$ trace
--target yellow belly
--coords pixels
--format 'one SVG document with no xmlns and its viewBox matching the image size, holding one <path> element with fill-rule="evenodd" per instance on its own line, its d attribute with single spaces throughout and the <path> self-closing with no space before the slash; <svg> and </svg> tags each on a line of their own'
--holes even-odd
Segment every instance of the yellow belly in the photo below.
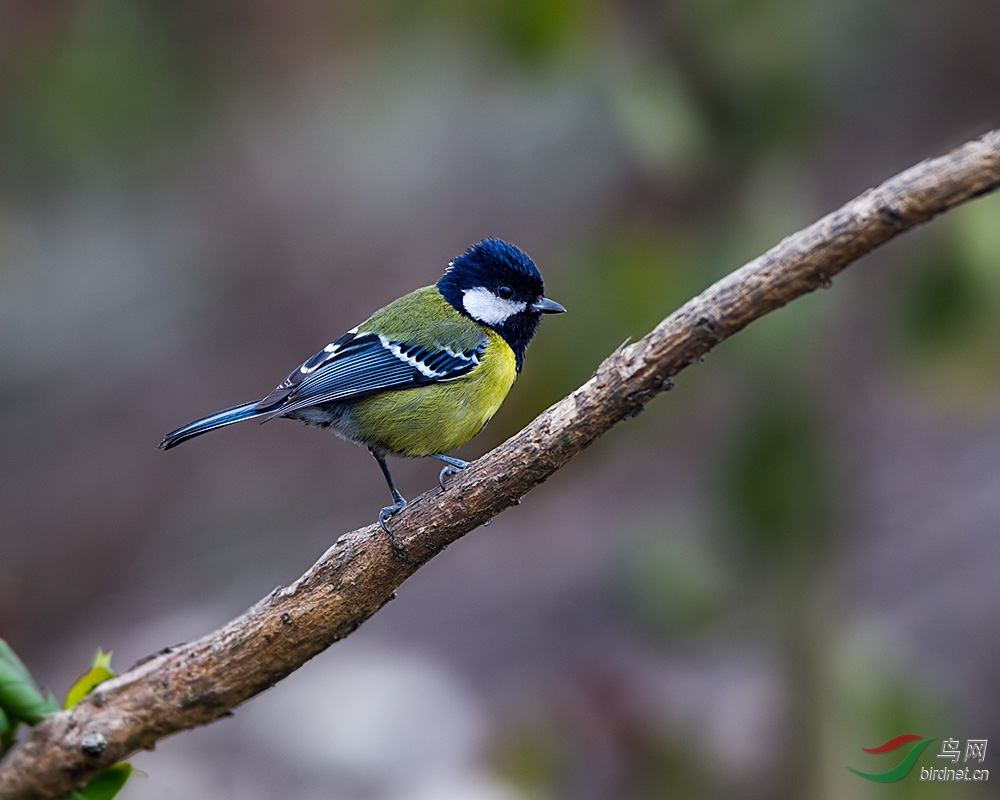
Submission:
<svg viewBox="0 0 1000 800">
<path fill-rule="evenodd" d="M 452 381 L 371 396 L 350 403 L 351 427 L 366 431 L 363 444 L 398 455 L 415 457 L 447 452 L 460 446 L 476 435 L 496 412 L 508 393 L 516 376 L 515 354 L 499 335 L 490 331 L 488 344 L 479 365 L 468 374 Z"/>
</svg>

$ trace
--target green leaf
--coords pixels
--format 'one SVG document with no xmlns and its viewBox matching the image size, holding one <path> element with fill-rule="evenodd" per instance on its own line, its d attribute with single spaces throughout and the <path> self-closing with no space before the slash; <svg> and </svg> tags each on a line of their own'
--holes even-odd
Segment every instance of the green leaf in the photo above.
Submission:
<svg viewBox="0 0 1000 800">
<path fill-rule="evenodd" d="M 53 697 L 42 693 L 24 664 L 4 640 L 0 638 L 0 706 L 11 721 L 23 721 L 33 725 L 37 723 L 43 715 L 59 709 Z"/>
<path fill-rule="evenodd" d="M 99 647 L 94 656 L 91 668 L 77 679 L 67 693 L 63 708 L 68 709 L 74 706 L 98 684 L 117 675 L 110 669 L 111 652 L 104 652 Z"/>
<path fill-rule="evenodd" d="M 110 800 L 117 795 L 133 772 L 133 768 L 129 762 L 118 762 L 101 772 L 83 787 L 65 796 L 64 800 Z"/>
<path fill-rule="evenodd" d="M 2 708 L 0 708 L 0 758 L 12 746 L 16 738 L 17 721 L 12 721 L 8 719 Z"/>
<path fill-rule="evenodd" d="M 92 664 L 93 667 L 104 667 L 110 671 L 111 671 L 111 665 L 112 651 L 105 652 L 99 647 L 96 652 Z"/>
</svg>

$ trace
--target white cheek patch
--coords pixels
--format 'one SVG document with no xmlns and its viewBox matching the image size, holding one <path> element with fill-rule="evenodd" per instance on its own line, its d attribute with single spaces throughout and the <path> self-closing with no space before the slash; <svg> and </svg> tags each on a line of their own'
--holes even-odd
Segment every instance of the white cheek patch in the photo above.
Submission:
<svg viewBox="0 0 1000 800">
<path fill-rule="evenodd" d="M 482 286 L 477 288 L 465 290 L 463 297 L 463 305 L 467 313 L 475 319 L 488 325 L 499 325 L 512 316 L 526 310 L 526 303 L 502 298 Z"/>
</svg>

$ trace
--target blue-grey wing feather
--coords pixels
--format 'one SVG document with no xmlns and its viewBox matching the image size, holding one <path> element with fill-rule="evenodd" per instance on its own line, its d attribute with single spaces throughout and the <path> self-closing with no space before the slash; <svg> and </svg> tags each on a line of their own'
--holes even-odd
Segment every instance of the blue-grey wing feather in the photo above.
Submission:
<svg viewBox="0 0 1000 800">
<path fill-rule="evenodd" d="M 391 340 L 379 334 L 353 332 L 343 336 L 306 361 L 271 393 L 256 405 L 259 410 L 268 411 L 270 417 L 281 416 L 305 407 L 365 396 L 388 390 L 409 388 L 458 378 L 470 372 L 479 362 L 487 343 L 485 335 L 476 347 L 460 352 L 444 347 L 428 348 L 418 344 Z"/>
</svg>

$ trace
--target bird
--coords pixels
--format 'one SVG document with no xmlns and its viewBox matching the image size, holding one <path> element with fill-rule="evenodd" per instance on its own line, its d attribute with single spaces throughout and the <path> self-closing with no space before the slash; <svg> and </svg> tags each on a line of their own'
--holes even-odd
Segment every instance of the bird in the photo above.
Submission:
<svg viewBox="0 0 1000 800">
<path fill-rule="evenodd" d="M 485 238 L 449 262 L 438 283 L 415 290 L 386 305 L 302 363 L 264 397 L 202 417 L 165 435 L 158 447 L 164 451 L 197 436 L 244 420 L 286 418 L 332 430 L 344 439 L 367 447 L 382 471 L 394 502 L 379 511 L 378 524 L 392 538 L 386 521 L 407 504 L 390 473 L 385 457 L 430 457 L 446 464 L 439 474 L 439 485 L 469 463 L 446 454 L 474 437 L 496 413 L 522 369 L 526 348 L 537 330 L 542 315 L 566 312 L 563 306 L 545 296 L 542 277 L 531 258 L 519 248 L 497 238 Z"/>
</svg>

